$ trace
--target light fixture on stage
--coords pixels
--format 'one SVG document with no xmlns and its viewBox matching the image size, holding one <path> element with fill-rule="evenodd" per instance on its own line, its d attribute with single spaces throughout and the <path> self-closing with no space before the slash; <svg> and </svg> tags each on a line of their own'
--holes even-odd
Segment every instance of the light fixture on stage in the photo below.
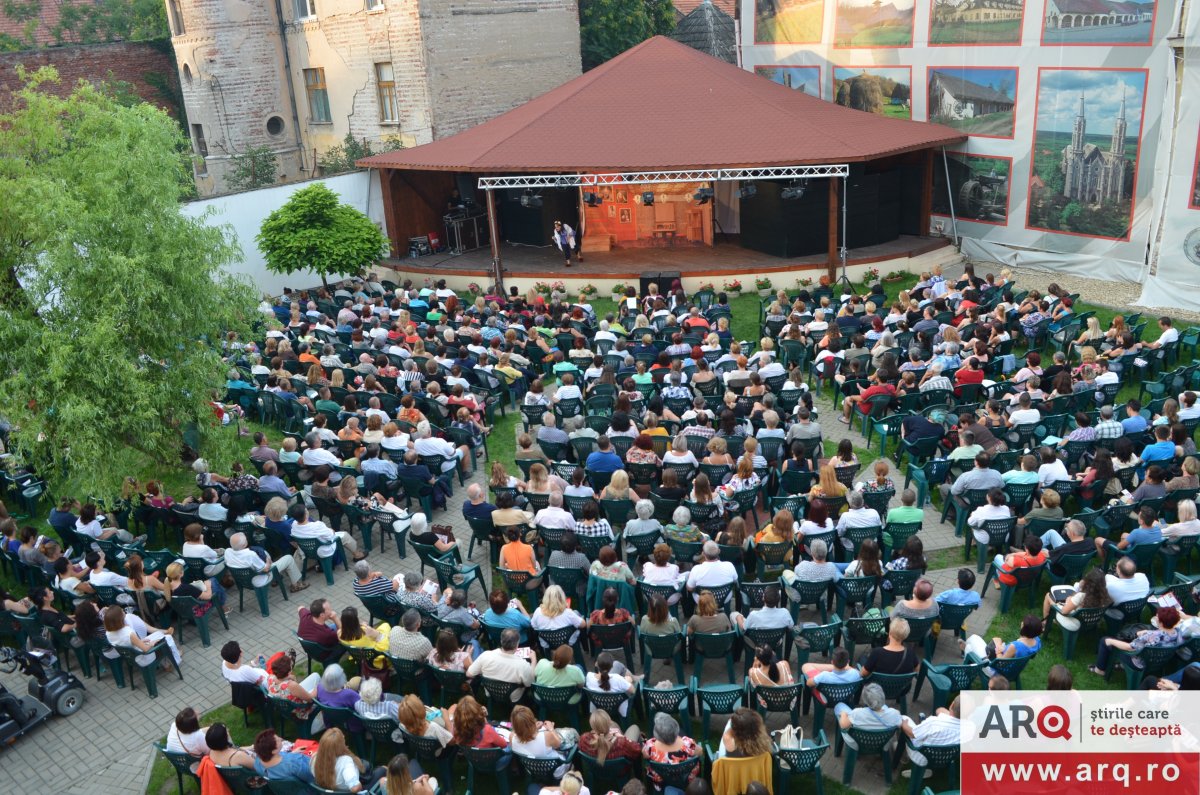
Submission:
<svg viewBox="0 0 1200 795">
<path fill-rule="evenodd" d="M 751 198 L 755 196 L 757 192 L 757 186 L 752 182 L 748 182 L 740 186 L 738 190 L 738 197 L 741 199 Z"/>
<path fill-rule="evenodd" d="M 527 208 L 541 208 L 543 205 L 543 197 L 539 194 L 535 194 L 532 189 L 527 189 L 520 198 L 521 206 Z"/>
<path fill-rule="evenodd" d="M 713 200 L 714 196 L 713 188 L 703 187 L 697 190 L 693 196 L 693 199 L 699 204 L 703 205 Z"/>
<path fill-rule="evenodd" d="M 583 200 L 586 205 L 592 207 L 597 207 L 602 205 L 603 199 L 599 194 L 592 192 L 585 192 L 583 195 Z"/>
<path fill-rule="evenodd" d="M 655 201 L 655 197 L 652 191 L 646 191 L 642 193 L 642 204 L 645 206 L 652 206 Z"/>
<path fill-rule="evenodd" d="M 807 180 L 803 179 L 799 179 L 793 181 L 786 187 L 781 190 L 780 198 L 784 200 L 797 200 L 803 197 L 806 191 L 807 185 Z"/>
</svg>

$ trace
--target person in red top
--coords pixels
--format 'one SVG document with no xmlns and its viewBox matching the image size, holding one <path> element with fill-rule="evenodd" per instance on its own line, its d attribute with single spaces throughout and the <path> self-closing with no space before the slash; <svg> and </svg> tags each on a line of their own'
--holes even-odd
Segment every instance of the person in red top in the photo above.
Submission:
<svg viewBox="0 0 1200 795">
<path fill-rule="evenodd" d="M 968 384 L 982 384 L 985 375 L 979 360 L 972 356 L 967 362 L 967 366 L 959 368 L 956 372 L 955 379 L 956 386 L 955 391 L 955 396 L 960 396 L 962 391 L 958 387 Z"/>
<path fill-rule="evenodd" d="M 843 416 L 838 419 L 843 423 L 849 425 L 852 412 L 857 406 L 858 411 L 865 415 L 870 411 L 871 398 L 882 395 L 892 398 L 896 397 L 896 387 L 890 383 L 891 374 L 887 370 L 879 369 L 870 377 L 871 385 L 858 394 L 846 397 L 843 402 Z"/>
<path fill-rule="evenodd" d="M 698 307 L 692 307 L 689 311 L 688 315 L 681 324 L 685 331 L 697 330 L 699 329 L 706 330 L 710 328 L 710 324 L 704 316 L 700 314 Z"/>
<path fill-rule="evenodd" d="M 997 573 L 997 581 L 994 587 L 999 588 L 1001 583 L 1005 585 L 1013 586 L 1017 584 L 1017 578 L 1011 573 L 1017 569 L 1041 565 L 1046 561 L 1047 555 L 1041 540 L 1038 536 L 1031 534 L 1026 537 L 1023 550 L 1006 555 L 997 555 L 994 561 Z"/>
<path fill-rule="evenodd" d="M 301 639 L 313 642 L 330 649 L 339 646 L 340 642 L 338 635 L 340 628 L 338 616 L 333 610 L 328 600 L 324 599 L 317 599 L 308 607 L 301 606 L 298 610 L 299 622 L 297 633 Z"/>
</svg>

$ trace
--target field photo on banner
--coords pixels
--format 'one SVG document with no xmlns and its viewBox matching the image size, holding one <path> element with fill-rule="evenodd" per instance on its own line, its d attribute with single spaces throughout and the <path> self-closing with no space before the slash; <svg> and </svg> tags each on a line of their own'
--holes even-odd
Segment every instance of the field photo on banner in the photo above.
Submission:
<svg viewBox="0 0 1200 795">
<path fill-rule="evenodd" d="M 753 32 L 756 42 L 775 44 L 790 44 L 817 43 L 821 41 L 824 18 L 824 0 L 755 0 Z"/>
<path fill-rule="evenodd" d="M 837 0 L 835 22 L 834 47 L 859 49 L 911 47 L 913 42 L 914 16 L 914 0 L 890 0 L 886 3 L 879 0 Z"/>
<path fill-rule="evenodd" d="M 931 67 L 928 71 L 928 121 L 952 127 L 974 136 L 1013 139 L 1015 131 L 1018 71 L 1013 68 L 953 67 Z"/>
<path fill-rule="evenodd" d="M 1046 0 L 1042 36 L 1042 44 L 1137 46 L 1150 44 L 1157 3 L 1153 2 L 1125 2 L 1121 0 Z"/>
<path fill-rule="evenodd" d="M 756 66 L 755 73 L 781 85 L 803 92 L 814 97 L 821 98 L 821 68 L 817 66 Z"/>
<path fill-rule="evenodd" d="M 929 29 L 929 43 L 936 46 L 949 45 L 1020 45 L 1025 6 L 1024 0 L 932 0 Z"/>
<path fill-rule="evenodd" d="M 833 70 L 833 97 L 837 104 L 854 109 L 894 118 L 911 119 L 911 69 L 907 67 L 851 67 L 835 66 Z"/>
<path fill-rule="evenodd" d="M 944 169 L 949 171 L 949 191 L 945 178 L 935 179 L 931 208 L 934 229 L 946 229 L 945 223 L 938 227 L 938 218 L 950 218 L 952 196 L 954 214 L 958 220 L 969 220 L 1002 226 L 1007 223 L 1009 207 L 1009 188 L 1012 165 L 1012 158 L 972 155 L 960 152 L 948 152 Z"/>
</svg>

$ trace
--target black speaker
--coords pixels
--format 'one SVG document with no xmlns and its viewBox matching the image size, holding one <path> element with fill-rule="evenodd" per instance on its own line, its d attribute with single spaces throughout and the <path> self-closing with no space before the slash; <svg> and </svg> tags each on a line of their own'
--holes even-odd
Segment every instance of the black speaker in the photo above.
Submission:
<svg viewBox="0 0 1200 795">
<path fill-rule="evenodd" d="M 828 247 L 828 183 L 824 180 L 809 180 L 805 194 L 798 199 L 784 200 L 780 195 L 786 183 L 766 181 L 758 181 L 756 196 L 740 199 L 741 244 L 747 248 L 780 257 L 796 257 L 824 253 Z"/>
<path fill-rule="evenodd" d="M 846 230 L 846 246 L 851 249 L 875 245 L 879 239 L 877 224 L 877 216 L 879 201 L 879 180 L 877 175 L 860 174 L 851 176 L 847 181 L 846 210 L 847 217 Z"/>
<path fill-rule="evenodd" d="M 511 189 L 503 191 L 497 196 L 502 238 L 511 243 L 540 246 L 552 244 L 551 233 L 554 220 L 560 220 L 578 230 L 578 192 L 576 188 L 564 189 L 539 189 L 542 200 L 542 207 L 523 207 L 520 199 L 525 193 L 524 189 Z"/>
<path fill-rule="evenodd" d="M 929 235 L 929 229 L 921 229 L 921 207 L 924 188 L 924 166 L 906 165 L 900 168 L 900 234 L 913 235 Z"/>
</svg>

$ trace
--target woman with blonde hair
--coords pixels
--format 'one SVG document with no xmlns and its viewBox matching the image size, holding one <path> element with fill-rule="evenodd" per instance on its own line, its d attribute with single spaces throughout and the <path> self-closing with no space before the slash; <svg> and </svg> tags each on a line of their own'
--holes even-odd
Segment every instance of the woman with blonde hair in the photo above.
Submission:
<svg viewBox="0 0 1200 795">
<path fill-rule="evenodd" d="M 706 448 L 708 455 L 703 459 L 702 463 L 706 464 L 727 465 L 732 467 L 735 462 L 733 458 L 728 452 L 728 447 L 725 439 L 719 436 L 715 436 L 707 442 Z"/>
<path fill-rule="evenodd" d="M 313 389 L 328 385 L 328 381 L 325 375 L 323 367 L 318 362 L 314 362 L 307 371 L 306 380 L 307 385 Z"/>
<path fill-rule="evenodd" d="M 619 500 L 636 499 L 637 495 L 632 493 L 630 489 L 628 473 L 625 470 L 621 469 L 613 472 L 609 483 L 604 489 L 601 494 L 601 499 Z"/>
<path fill-rule="evenodd" d="M 366 420 L 366 429 L 362 434 L 360 439 L 363 444 L 379 444 L 383 439 L 384 435 L 382 430 L 383 426 L 382 417 L 378 414 L 370 414 Z"/>
<path fill-rule="evenodd" d="M 813 485 L 808 494 L 809 500 L 845 496 L 847 488 L 837 480 L 834 460 L 829 460 L 819 468 L 819 481 Z"/>
<path fill-rule="evenodd" d="M 346 388 L 344 373 L 341 369 L 333 369 L 330 375 L 328 385 L 331 388 Z"/>
<path fill-rule="evenodd" d="M 747 708 L 738 708 L 733 714 L 721 741 L 720 756 L 748 758 L 771 754 L 774 748 L 762 718 L 755 710 Z"/>
<path fill-rule="evenodd" d="M 311 763 L 314 783 L 323 789 L 355 793 L 362 792 L 371 788 L 387 774 L 383 767 L 370 772 L 366 763 L 351 752 L 347 746 L 344 735 L 339 728 L 328 728 L 322 734 Z"/>
<path fill-rule="evenodd" d="M 385 795 L 435 795 L 438 782 L 426 774 L 414 775 L 414 771 L 420 771 L 420 766 L 403 754 L 397 754 L 388 762 L 384 790 Z"/>
<path fill-rule="evenodd" d="M 539 606 L 534 612 L 531 618 L 531 626 L 538 631 L 559 629 L 570 626 L 579 629 L 586 629 L 587 622 L 579 613 L 568 607 L 565 593 L 559 585 L 552 585 L 547 588 Z M 579 632 L 574 632 L 570 639 L 570 645 L 578 642 Z M 547 641 L 539 639 L 543 648 L 548 649 L 549 645 Z"/>
<path fill-rule="evenodd" d="M 720 609 L 712 592 L 708 590 L 703 590 L 699 594 L 694 613 L 688 621 L 686 626 L 688 635 L 721 633 L 730 631 L 732 626 L 729 617 Z"/>
<path fill-rule="evenodd" d="M 161 585 L 162 594 L 168 605 L 173 597 L 187 597 L 195 599 L 200 603 L 193 609 L 197 616 L 204 615 L 213 605 L 224 606 L 226 599 L 226 592 L 214 576 L 204 580 L 202 588 L 192 583 L 183 582 L 185 567 L 176 561 L 167 566 L 165 572 L 166 582 Z M 231 608 L 225 611 L 227 616 L 232 612 Z M 140 556 L 136 568 L 141 566 Z"/>
<path fill-rule="evenodd" d="M 554 490 L 565 492 L 568 484 L 560 477 L 550 474 L 545 465 L 541 463 L 534 463 L 529 470 L 529 479 L 525 488 L 526 493 L 547 494 Z"/>
</svg>

